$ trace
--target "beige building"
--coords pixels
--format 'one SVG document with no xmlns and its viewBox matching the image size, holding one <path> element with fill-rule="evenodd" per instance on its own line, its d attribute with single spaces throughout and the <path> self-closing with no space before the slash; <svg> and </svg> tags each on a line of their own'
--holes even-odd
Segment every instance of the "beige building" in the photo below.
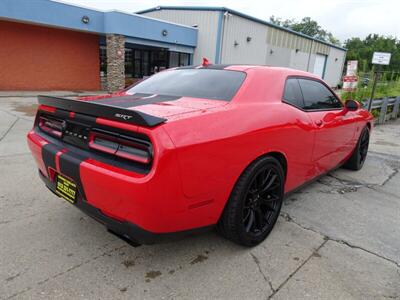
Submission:
<svg viewBox="0 0 400 300">
<path fill-rule="evenodd" d="M 311 72 L 318 75 L 326 81 L 330 86 L 334 87 L 340 82 L 346 54 L 346 49 L 340 47 L 285 28 L 274 25 L 270 23 L 224 7 L 166 7 L 162 6 L 142 11 L 137 13 L 154 18 L 198 28 L 198 40 L 193 56 L 193 64 L 200 64 L 204 56 L 214 63 L 229 64 L 256 64 L 287 67 Z"/>
</svg>

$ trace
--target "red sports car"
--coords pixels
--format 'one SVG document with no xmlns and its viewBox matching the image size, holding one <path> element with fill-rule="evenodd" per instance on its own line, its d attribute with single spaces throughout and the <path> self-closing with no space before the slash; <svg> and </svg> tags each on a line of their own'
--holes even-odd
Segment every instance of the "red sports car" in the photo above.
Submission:
<svg viewBox="0 0 400 300">
<path fill-rule="evenodd" d="M 215 226 L 222 235 L 235 242 L 247 246 L 254 246 L 264 240 L 272 229 L 279 215 L 284 195 L 341 165 L 354 170 L 361 169 L 366 158 L 373 117 L 355 101 L 348 101 L 343 105 L 338 96 L 321 80 L 312 74 L 290 69 L 259 66 L 229 65 L 204 65 L 178 68 L 161 72 L 117 94 L 73 99 L 39 96 L 39 107 L 33 129 L 28 135 L 28 142 L 38 167 L 40 176 L 51 191 L 62 197 L 105 225 L 108 230 L 132 244 L 148 244 L 204 230 Z"/>
</svg>

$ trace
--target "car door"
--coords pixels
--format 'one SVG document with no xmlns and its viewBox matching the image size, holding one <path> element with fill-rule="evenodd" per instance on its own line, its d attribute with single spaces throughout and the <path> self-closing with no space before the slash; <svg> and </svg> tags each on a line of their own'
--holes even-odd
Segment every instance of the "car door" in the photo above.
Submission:
<svg viewBox="0 0 400 300">
<path fill-rule="evenodd" d="M 350 115 L 347 114 L 341 102 L 333 92 L 321 81 L 310 78 L 298 78 L 304 101 L 304 109 L 313 121 L 315 133 L 315 140 L 313 152 L 313 159 L 317 175 L 326 172 L 338 165 L 348 154 L 350 145 L 353 139 L 355 126 Z"/>
<path fill-rule="evenodd" d="M 314 125 L 307 112 L 303 110 L 304 103 L 302 93 L 297 78 L 288 77 L 286 81 L 282 101 L 283 103 L 287 104 L 286 111 L 285 113 L 291 117 L 291 121 L 286 128 L 285 133 L 286 139 L 285 143 L 287 147 L 285 151 L 290 167 L 288 168 L 287 187 L 290 189 L 294 188 L 313 178 L 314 176 L 313 150 L 314 146 Z"/>
</svg>

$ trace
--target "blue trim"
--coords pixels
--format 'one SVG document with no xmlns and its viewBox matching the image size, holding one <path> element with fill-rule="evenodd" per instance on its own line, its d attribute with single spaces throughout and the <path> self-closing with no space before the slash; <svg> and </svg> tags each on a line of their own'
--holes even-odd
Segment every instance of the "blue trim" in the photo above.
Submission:
<svg viewBox="0 0 400 300">
<path fill-rule="evenodd" d="M 221 11 L 225 12 L 245 18 L 249 20 L 285 31 L 308 39 L 313 40 L 318 42 L 340 50 L 347 51 L 347 49 L 321 40 L 293 30 L 280 26 L 273 24 L 269 22 L 240 12 L 229 8 L 224 7 L 200 6 L 158 6 L 144 10 L 142 10 L 135 13 L 139 14 L 143 14 L 155 11 L 164 10 L 181 10 L 204 11 Z"/>
<path fill-rule="evenodd" d="M 75 30 L 99 34 L 119 34 L 131 37 L 150 40 L 169 44 L 180 45 L 191 47 L 196 47 L 198 30 L 192 27 L 176 24 L 139 15 L 126 13 L 115 11 L 105 12 L 47 0 L 37 0 L 33 1 L 23 0 L 0 0 L 0 18 L 11 21 L 29 23 L 60 28 L 70 30 Z M 90 20 L 88 24 L 84 24 L 81 20 L 83 16 L 88 16 Z M 166 29 L 168 33 L 165 37 L 162 33 Z"/>
<path fill-rule="evenodd" d="M 219 64 L 221 59 L 221 54 L 222 48 L 221 50 L 222 40 L 222 32 L 223 18 L 224 12 L 220 10 L 218 18 L 218 23 L 216 41 L 215 60 L 215 64 Z"/>
</svg>

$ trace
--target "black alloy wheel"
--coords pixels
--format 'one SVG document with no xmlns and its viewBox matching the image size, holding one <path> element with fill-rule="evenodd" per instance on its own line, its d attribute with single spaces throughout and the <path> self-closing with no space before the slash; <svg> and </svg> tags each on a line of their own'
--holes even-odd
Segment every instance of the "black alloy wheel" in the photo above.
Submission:
<svg viewBox="0 0 400 300">
<path fill-rule="evenodd" d="M 369 130 L 364 130 L 360 138 L 360 145 L 358 150 L 359 152 L 359 163 L 361 167 L 364 163 L 367 156 L 369 144 Z"/>
<path fill-rule="evenodd" d="M 353 152 L 351 156 L 344 165 L 345 168 L 352 170 L 360 170 L 363 166 L 365 162 L 367 156 L 369 144 L 370 135 L 370 131 L 367 125 L 362 131 L 360 135 L 359 139 Z"/>
<path fill-rule="evenodd" d="M 248 166 L 236 183 L 218 224 L 217 229 L 222 235 L 238 244 L 251 247 L 260 243 L 268 236 L 275 224 L 279 216 L 283 200 L 285 176 L 282 166 L 276 158 L 269 156 L 265 156 L 258 159 Z"/>
<path fill-rule="evenodd" d="M 246 232 L 256 235 L 262 234 L 267 230 L 269 225 L 273 222 L 275 213 L 279 205 L 280 197 L 281 192 L 280 192 L 282 183 L 277 170 L 270 166 L 265 166 L 254 176 L 248 190 L 243 208 L 243 223 Z"/>
</svg>

